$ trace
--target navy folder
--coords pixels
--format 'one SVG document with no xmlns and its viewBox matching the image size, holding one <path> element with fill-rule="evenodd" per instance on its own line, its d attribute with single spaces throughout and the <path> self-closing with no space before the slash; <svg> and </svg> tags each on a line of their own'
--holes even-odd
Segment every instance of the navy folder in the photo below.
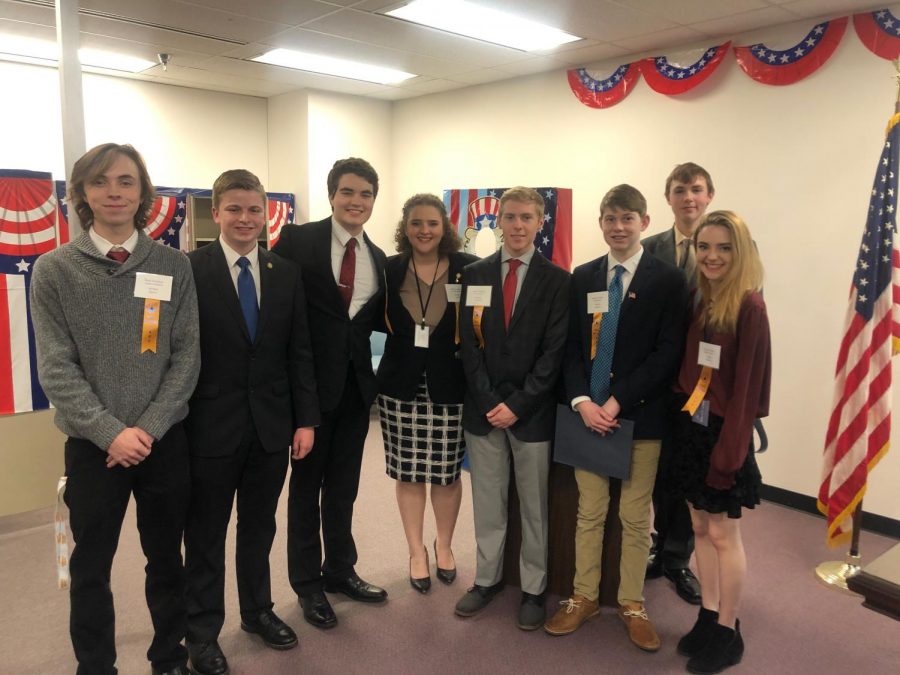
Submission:
<svg viewBox="0 0 900 675">
<path fill-rule="evenodd" d="M 567 405 L 559 404 L 557 410 L 554 455 L 554 461 L 610 477 L 627 480 L 630 476 L 634 421 L 619 418 L 620 427 L 604 435 L 595 432 L 585 426 L 580 414 Z"/>
</svg>

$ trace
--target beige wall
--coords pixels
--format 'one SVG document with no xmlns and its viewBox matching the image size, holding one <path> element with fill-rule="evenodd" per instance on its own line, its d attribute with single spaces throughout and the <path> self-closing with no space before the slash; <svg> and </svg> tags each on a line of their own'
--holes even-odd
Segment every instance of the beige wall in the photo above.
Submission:
<svg viewBox="0 0 900 675">
<path fill-rule="evenodd" d="M 0 516 L 32 510 L 50 505 L 55 501 L 57 478 L 64 473 L 63 452 L 64 437 L 52 423 L 53 411 L 40 411 L 8 417 L 0 417 L 0 498 Z"/>
</svg>

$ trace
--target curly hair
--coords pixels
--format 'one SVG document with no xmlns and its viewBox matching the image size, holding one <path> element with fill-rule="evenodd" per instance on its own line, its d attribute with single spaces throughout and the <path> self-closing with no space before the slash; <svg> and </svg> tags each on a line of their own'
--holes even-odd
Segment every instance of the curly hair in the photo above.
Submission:
<svg viewBox="0 0 900 675">
<path fill-rule="evenodd" d="M 444 204 L 440 198 L 433 194 L 425 193 L 420 193 L 409 198 L 404 204 L 402 210 L 402 217 L 398 224 L 394 238 L 396 249 L 400 254 L 412 255 L 412 246 L 407 235 L 406 230 L 410 215 L 413 209 L 418 206 L 429 206 L 438 210 L 443 225 L 441 238 L 438 248 L 438 256 L 445 257 L 461 248 L 461 242 L 450 221 Z"/>
</svg>

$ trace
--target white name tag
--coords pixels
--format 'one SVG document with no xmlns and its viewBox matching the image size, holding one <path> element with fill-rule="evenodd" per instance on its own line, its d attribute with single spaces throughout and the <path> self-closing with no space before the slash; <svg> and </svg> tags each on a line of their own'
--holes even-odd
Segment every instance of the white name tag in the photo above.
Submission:
<svg viewBox="0 0 900 675">
<path fill-rule="evenodd" d="M 460 302 L 461 298 L 462 287 L 461 284 L 445 284 L 447 299 L 448 303 L 456 303 Z"/>
<path fill-rule="evenodd" d="M 466 306 L 477 306 L 490 307 L 491 302 L 492 286 L 469 286 L 467 290 L 466 302 Z"/>
<path fill-rule="evenodd" d="M 596 313 L 607 313 L 609 304 L 608 297 L 608 291 L 602 291 L 587 293 L 587 313 L 592 315 Z"/>
<path fill-rule="evenodd" d="M 428 326 L 424 326 L 418 323 L 415 328 L 414 336 L 414 345 L 418 348 L 428 348 L 429 344 L 429 338 L 430 330 Z"/>
<path fill-rule="evenodd" d="M 702 366 L 707 366 L 713 369 L 718 369 L 720 362 L 721 346 L 700 341 L 699 345 L 698 356 L 698 364 Z"/>
<path fill-rule="evenodd" d="M 134 296 L 140 298 L 146 298 L 164 301 L 170 301 L 171 297 L 172 285 L 173 277 L 166 275 L 162 275 L 137 272 L 134 291 Z"/>
</svg>

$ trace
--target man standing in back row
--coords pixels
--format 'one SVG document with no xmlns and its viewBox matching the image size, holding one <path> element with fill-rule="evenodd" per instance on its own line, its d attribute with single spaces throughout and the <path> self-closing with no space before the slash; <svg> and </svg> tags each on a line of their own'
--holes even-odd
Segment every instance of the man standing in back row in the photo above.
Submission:
<svg viewBox="0 0 900 675">
<path fill-rule="evenodd" d="M 676 591 L 681 598 L 691 604 L 699 605 L 701 601 L 699 583 L 688 566 L 694 547 L 693 531 L 686 501 L 668 487 L 670 481 L 669 468 L 674 447 L 664 438 L 653 495 L 655 540 L 651 549 L 647 567 L 647 578 L 657 578 L 664 575 L 674 583 Z M 696 287 L 695 253 L 692 240 L 692 236 L 714 195 L 712 179 L 704 168 L 692 162 L 676 165 L 666 180 L 665 195 L 674 215 L 673 228 L 642 240 L 645 251 L 664 261 L 682 268 L 691 289 Z"/>
<path fill-rule="evenodd" d="M 324 592 L 344 594 L 356 601 L 375 603 L 386 600 L 388 592 L 361 579 L 356 573 L 357 552 L 351 529 L 354 503 L 357 495 L 364 442 L 369 428 L 369 410 L 378 390 L 371 363 L 370 334 L 383 309 L 385 255 L 362 231 L 371 214 L 378 191 L 378 173 L 364 159 L 348 158 L 335 162 L 326 181 L 333 214 L 319 222 L 284 226 L 273 252 L 300 264 L 307 301 L 307 310 L 322 420 L 315 433 L 315 443 L 306 458 L 292 460 L 288 509 L 288 567 L 290 582 L 301 603 L 306 621 L 319 628 L 332 628 L 338 621 Z"/>
</svg>

